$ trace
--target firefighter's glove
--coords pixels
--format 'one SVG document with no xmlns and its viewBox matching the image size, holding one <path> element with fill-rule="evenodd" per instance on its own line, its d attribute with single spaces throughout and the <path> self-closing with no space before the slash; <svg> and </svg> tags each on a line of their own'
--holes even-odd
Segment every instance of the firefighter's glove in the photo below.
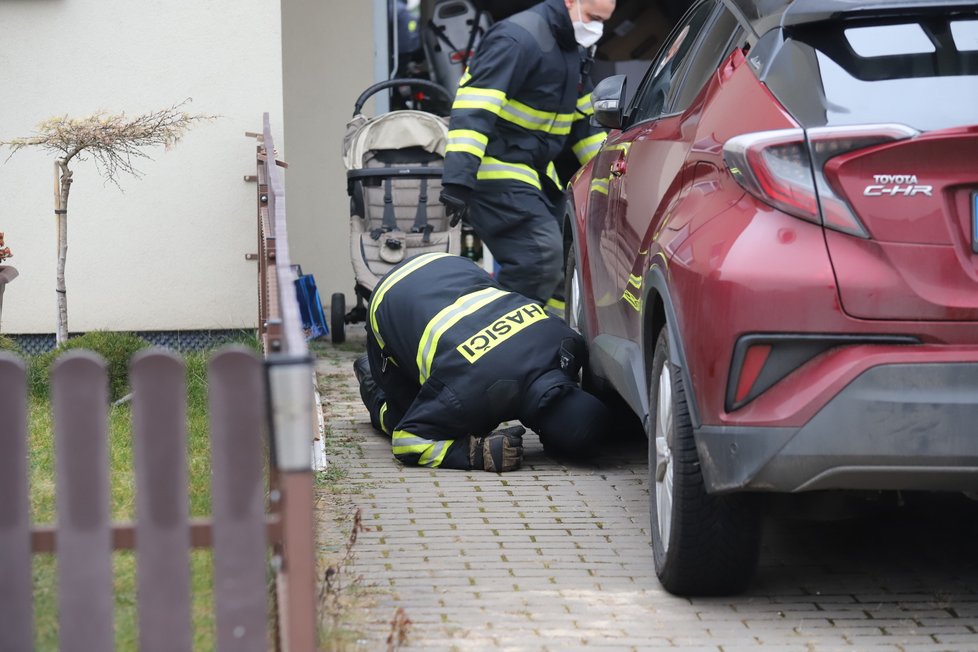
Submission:
<svg viewBox="0 0 978 652">
<path fill-rule="evenodd" d="M 468 202 L 471 195 L 471 191 L 468 187 L 457 184 L 445 184 L 441 192 L 439 199 L 441 203 L 445 206 L 446 213 L 450 219 L 450 226 L 454 227 L 463 219 L 467 216 L 468 210 Z"/>
<path fill-rule="evenodd" d="M 484 437 L 470 437 L 469 459 L 471 468 L 499 473 L 517 470 L 521 466 L 523 455 L 522 437 L 526 430 L 521 426 L 514 426 L 509 428 L 494 431 Z"/>
</svg>

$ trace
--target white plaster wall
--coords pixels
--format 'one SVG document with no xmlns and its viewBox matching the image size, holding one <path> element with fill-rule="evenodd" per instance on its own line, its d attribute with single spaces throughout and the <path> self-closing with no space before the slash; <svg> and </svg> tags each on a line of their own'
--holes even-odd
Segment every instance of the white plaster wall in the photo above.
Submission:
<svg viewBox="0 0 978 652">
<path fill-rule="evenodd" d="M 285 140 L 284 155 L 289 165 L 286 175 L 286 191 L 293 262 L 301 264 L 305 273 L 314 273 L 327 313 L 332 292 L 344 292 L 349 307 L 353 301 L 353 277 L 349 240 L 349 201 L 341 155 L 342 138 L 356 99 L 363 90 L 373 83 L 373 64 L 372 3 L 367 0 L 282 0 L 285 121 Z"/>
<path fill-rule="evenodd" d="M 137 162 L 143 178 L 122 177 L 122 190 L 102 182 L 92 161 L 76 163 L 70 200 L 67 278 L 70 331 L 252 328 L 256 323 L 256 262 L 246 261 L 244 254 L 255 251 L 255 185 L 244 182 L 243 175 L 254 174 L 255 140 L 244 138 L 244 131 L 260 131 L 262 111 L 269 111 L 276 134 L 283 133 L 280 7 L 270 0 L 1 0 L 0 4 L 0 139 L 30 135 L 40 120 L 57 115 L 83 116 L 100 109 L 133 115 L 162 108 L 191 97 L 191 113 L 220 114 L 220 119 L 194 127 L 171 151 L 145 150 L 153 159 Z M 52 155 L 24 150 L 4 163 L 6 151 L 0 157 L 0 225 L 20 275 L 5 291 L 2 320 L 5 333 L 49 333 L 54 331 L 55 224 L 52 212 Z"/>
</svg>

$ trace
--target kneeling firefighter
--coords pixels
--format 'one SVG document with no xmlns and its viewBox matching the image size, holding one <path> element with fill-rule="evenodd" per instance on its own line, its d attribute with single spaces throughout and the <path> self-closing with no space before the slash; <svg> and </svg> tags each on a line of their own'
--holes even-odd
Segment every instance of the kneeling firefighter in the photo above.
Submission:
<svg viewBox="0 0 978 652">
<path fill-rule="evenodd" d="M 484 270 L 466 258 L 444 254 L 425 254 L 408 259 L 393 268 L 375 287 L 369 305 L 367 353 L 353 365 L 373 427 L 391 437 L 394 456 L 405 464 L 465 470 L 510 471 L 521 467 L 523 454 L 521 425 L 494 431 L 502 422 L 516 419 L 538 433 L 547 453 L 580 459 L 594 454 L 610 417 L 603 402 L 579 388 L 576 380 L 586 351 L 583 339 L 560 319 L 548 315 L 538 303 L 517 293 L 504 291 Z"/>
</svg>

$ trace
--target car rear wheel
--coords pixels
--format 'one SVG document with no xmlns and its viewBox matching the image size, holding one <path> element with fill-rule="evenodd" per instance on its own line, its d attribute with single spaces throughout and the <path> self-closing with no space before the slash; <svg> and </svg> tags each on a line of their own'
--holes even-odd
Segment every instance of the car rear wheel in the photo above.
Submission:
<svg viewBox="0 0 978 652">
<path fill-rule="evenodd" d="M 641 419 L 633 411 L 609 385 L 606 381 L 599 378 L 592 372 L 589 366 L 585 365 L 581 372 L 580 382 L 583 389 L 600 397 L 608 406 L 613 416 L 610 432 L 614 433 L 614 437 L 626 440 L 632 439 L 639 441 L 644 435 Z M 576 251 L 572 241 L 565 257 L 565 279 L 564 286 L 565 308 L 565 320 L 568 326 L 583 336 L 589 343 L 584 308 L 584 290 L 576 258 Z"/>
<path fill-rule="evenodd" d="M 678 371 L 669 361 L 669 335 L 664 327 L 656 342 L 650 387 L 649 453 L 650 515 L 655 571 L 664 588 L 675 595 L 724 595 L 743 591 L 750 581 L 757 563 L 760 541 L 760 512 L 753 495 L 709 495 L 705 489 L 682 379 Z"/>
<path fill-rule="evenodd" d="M 565 309 L 565 320 L 570 328 L 584 335 L 584 324 L 583 309 L 581 301 L 582 292 L 580 275 L 577 267 L 575 246 L 571 243 L 565 259 L 565 283 L 564 287 Z"/>
</svg>

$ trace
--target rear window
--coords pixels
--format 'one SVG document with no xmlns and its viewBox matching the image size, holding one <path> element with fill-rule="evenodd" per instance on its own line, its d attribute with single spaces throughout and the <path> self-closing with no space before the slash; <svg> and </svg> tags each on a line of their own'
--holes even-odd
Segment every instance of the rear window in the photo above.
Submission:
<svg viewBox="0 0 978 652">
<path fill-rule="evenodd" d="M 877 25 L 844 29 L 845 37 L 857 57 L 868 58 L 884 56 L 898 56 L 931 53 L 935 52 L 936 48 L 920 24 L 898 24 L 894 25 Z"/>
<path fill-rule="evenodd" d="M 769 85 L 785 106 L 806 126 L 896 122 L 924 131 L 978 123 L 978 16 L 963 18 L 933 15 L 917 20 L 903 18 L 878 24 L 849 22 L 809 25 L 794 29 L 782 51 L 778 53 Z M 798 73 L 806 69 L 811 77 L 805 82 Z"/>
<path fill-rule="evenodd" d="M 978 20 L 969 20 L 965 21 L 953 21 L 951 24 L 951 33 L 956 49 L 963 51 L 978 51 Z"/>
</svg>

